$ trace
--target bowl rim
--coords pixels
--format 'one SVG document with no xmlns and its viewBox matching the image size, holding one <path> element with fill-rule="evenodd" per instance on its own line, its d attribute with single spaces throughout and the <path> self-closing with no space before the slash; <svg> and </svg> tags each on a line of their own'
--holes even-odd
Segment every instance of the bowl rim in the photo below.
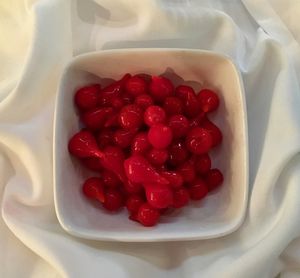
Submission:
<svg viewBox="0 0 300 278">
<path fill-rule="evenodd" d="M 159 242 L 178 241 L 201 240 L 223 237 L 232 233 L 239 229 L 245 219 L 248 205 L 249 187 L 249 148 L 248 125 L 246 99 L 242 76 L 237 64 L 233 61 L 231 57 L 225 54 L 209 50 L 181 48 L 125 48 L 123 49 L 119 49 L 97 50 L 77 55 L 69 60 L 61 73 L 56 94 L 55 101 L 53 127 L 53 142 L 52 146 L 53 170 L 53 188 L 55 212 L 58 220 L 63 229 L 72 235 L 80 238 L 96 240 L 128 242 Z M 157 237 L 147 235 L 143 236 L 143 232 L 138 238 L 127 236 L 122 237 L 122 233 L 117 233 L 117 236 L 101 235 L 102 234 L 96 235 L 95 232 L 86 231 L 86 230 L 79 232 L 66 222 L 64 215 L 60 211 L 58 201 L 57 188 L 57 175 L 56 170 L 57 166 L 56 159 L 56 146 L 58 122 L 58 103 L 60 99 L 63 85 L 63 81 L 66 74 L 70 69 L 72 67 L 81 61 L 91 57 L 115 54 L 122 54 L 131 53 L 134 52 L 153 52 L 178 53 L 180 52 L 195 53 L 195 54 L 221 58 L 230 64 L 235 72 L 237 79 L 239 91 L 239 94 L 242 104 L 241 112 L 243 116 L 243 140 L 245 144 L 243 149 L 244 155 L 243 167 L 244 171 L 245 188 L 243 191 L 243 204 L 241 207 L 242 211 L 239 215 L 241 217 L 236 218 L 230 223 L 230 227 L 223 231 L 217 233 L 204 235 L 192 235 L 184 236 L 184 234 L 179 236 Z"/>
</svg>

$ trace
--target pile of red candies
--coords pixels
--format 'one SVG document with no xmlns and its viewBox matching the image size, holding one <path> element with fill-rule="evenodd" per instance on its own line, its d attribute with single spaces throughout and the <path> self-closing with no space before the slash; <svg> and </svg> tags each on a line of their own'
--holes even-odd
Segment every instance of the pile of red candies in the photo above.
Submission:
<svg viewBox="0 0 300 278">
<path fill-rule="evenodd" d="M 145 226 L 152 226 L 157 223 L 161 215 L 171 208 L 177 209 L 187 205 L 190 200 L 201 200 L 211 191 L 221 185 L 223 181 L 223 176 L 219 169 L 211 169 L 211 160 L 208 152 L 222 142 L 222 134 L 219 128 L 208 118 L 208 114 L 216 110 L 219 105 L 219 98 L 213 90 L 203 89 L 197 94 L 190 86 L 181 85 L 175 88 L 170 80 L 161 76 L 148 77 L 144 75 L 135 75 L 125 74 L 123 78 L 102 89 L 99 83 L 83 87 L 76 92 L 74 100 L 80 115 L 80 119 L 85 127 L 70 139 L 68 147 L 70 153 L 79 159 L 84 166 L 98 173 L 98 177 L 91 177 L 85 181 L 82 188 L 84 195 L 88 198 L 101 202 L 104 208 L 110 211 L 116 211 L 125 206 L 129 213 L 129 219 L 136 221 Z"/>
</svg>

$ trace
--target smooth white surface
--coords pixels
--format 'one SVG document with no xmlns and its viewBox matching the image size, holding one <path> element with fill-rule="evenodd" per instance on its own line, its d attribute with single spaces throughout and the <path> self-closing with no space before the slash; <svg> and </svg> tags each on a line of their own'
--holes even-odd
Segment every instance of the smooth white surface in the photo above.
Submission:
<svg viewBox="0 0 300 278">
<path fill-rule="evenodd" d="M 297 0 L 246 0 L 242 1 L 192 0 L 73 0 L 12 0 L 0 2 L 0 99 L 0 139 L 1 145 L 0 178 L 2 217 L 0 221 L 0 277 L 88 277 L 178 278 L 211 277 L 254 278 L 279 276 L 284 278 L 299 277 L 300 253 L 300 220 L 300 166 L 299 162 L 300 138 L 299 82 L 300 78 L 299 29 L 300 7 Z M 54 99 L 57 92 L 58 80 L 66 63 L 75 55 L 96 50 L 130 47 L 169 47 L 213 50 L 230 56 L 242 72 L 246 95 L 249 130 L 249 164 L 250 191 L 246 218 L 239 230 L 223 238 L 185 242 L 134 243 L 106 242 L 79 239 L 68 234 L 61 228 L 55 215 L 53 199 L 52 160 L 52 121 L 54 113 Z"/>
<path fill-rule="evenodd" d="M 193 50 L 159 49 L 128 49 L 97 52 L 76 57 L 67 65 L 63 74 L 57 97 L 54 126 L 54 184 L 55 204 L 58 218 L 64 229 L 74 235 L 90 239 L 128 241 L 158 241 L 200 239 L 220 237 L 235 231 L 243 221 L 247 203 L 248 181 L 248 143 L 246 109 L 243 86 L 240 79 L 239 73 L 230 59 L 224 56 L 209 52 Z M 163 75 L 171 79 L 175 86 L 186 84 L 192 85 L 197 92 L 202 88 L 213 87 L 219 94 L 221 102 L 218 112 L 213 115 L 214 121 L 222 130 L 224 139 L 221 146 L 212 152 L 213 167 L 219 168 L 224 174 L 224 184 L 220 189 L 212 193 L 202 202 L 193 202 L 188 206 L 161 219 L 161 224 L 151 228 L 142 227 L 138 223 L 128 220 L 128 215 L 126 211 L 113 215 L 108 213 L 99 206 L 94 206 L 82 195 L 81 186 L 86 178 L 97 174 L 88 172 L 74 159 L 69 155 L 67 145 L 71 136 L 79 130 L 79 119 L 73 103 L 74 95 L 77 89 L 84 85 L 96 82 L 101 84 L 110 78 L 118 80 L 127 72 L 135 74 Z"/>
</svg>

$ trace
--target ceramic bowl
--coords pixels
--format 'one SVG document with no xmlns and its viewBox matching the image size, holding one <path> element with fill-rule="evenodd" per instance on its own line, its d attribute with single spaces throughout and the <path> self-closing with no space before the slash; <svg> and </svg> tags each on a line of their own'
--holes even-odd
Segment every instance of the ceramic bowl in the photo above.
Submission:
<svg viewBox="0 0 300 278">
<path fill-rule="evenodd" d="M 216 53 L 197 50 L 173 49 L 123 49 L 90 53 L 75 57 L 66 67 L 63 73 L 56 102 L 54 129 L 54 188 L 56 212 L 60 223 L 65 230 L 71 234 L 83 238 L 112 241 L 162 241 L 203 239 L 220 237 L 233 232 L 240 226 L 244 218 L 247 204 L 248 180 L 248 161 L 247 118 L 244 92 L 240 73 L 232 61 L 227 57 Z M 200 88 L 207 87 L 215 89 L 220 97 L 220 107 L 217 112 L 212 115 L 212 119 L 221 129 L 223 133 L 223 143 L 212 152 L 213 167 L 219 168 L 224 174 L 224 185 L 208 195 L 203 201 L 195 202 L 162 218 L 157 226 L 149 228 L 129 220 L 126 210 L 114 214 L 106 212 L 99 206 L 90 203 L 83 195 L 81 189 L 84 179 L 95 174 L 86 170 L 69 154 L 67 146 L 69 138 L 79 130 L 80 126 L 77 113 L 73 103 L 74 92 L 82 86 L 96 82 L 106 85 L 113 79 L 118 79 L 126 72 L 133 74 L 143 73 L 153 75 L 162 75 L 171 79 L 175 85 L 184 84 L 191 85 L 198 92 Z"/>
</svg>

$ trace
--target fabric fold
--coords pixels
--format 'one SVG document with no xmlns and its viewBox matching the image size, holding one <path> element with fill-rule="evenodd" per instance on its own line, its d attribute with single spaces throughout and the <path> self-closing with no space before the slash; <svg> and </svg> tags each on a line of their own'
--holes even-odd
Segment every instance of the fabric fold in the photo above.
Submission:
<svg viewBox="0 0 300 278">
<path fill-rule="evenodd" d="M 300 208 L 299 195 L 300 151 L 299 68 L 299 45 L 292 34 L 267 1 L 233 1 L 227 5 L 220 1 L 137 1 L 77 0 L 72 1 L 54 0 L 39 0 L 28 2 L 14 1 L 13 5 L 19 9 L 13 13 L 4 2 L 0 4 L 0 15 L 17 17 L 13 23 L 0 19 L 0 30 L 14 30 L 15 35 L 23 19 L 26 26 L 27 38 L 23 40 L 26 48 L 0 46 L 0 57 L 9 72 L 0 71 L 0 165 L 2 218 L 0 222 L 0 245 L 5 247 L 6 259 L 0 260 L 4 265 L 0 270 L 0 277 L 142 277 L 234 277 L 274 277 L 280 273 L 284 278 L 299 274 L 297 264 L 300 260 L 298 249 L 300 228 L 299 220 Z M 202 241 L 154 243 L 128 243 L 100 242 L 73 237 L 61 228 L 56 218 L 53 200 L 52 167 L 52 154 L 54 102 L 61 73 L 65 65 L 74 55 L 97 50 L 136 47 L 150 47 L 208 49 L 230 56 L 241 70 L 245 88 L 249 126 L 250 180 L 249 205 L 245 221 L 239 230 L 225 237 Z M 7 258 L 18 255 L 15 263 Z M 11 36 L 8 43 L 14 42 L 15 38 Z M 9 240 L 18 242 L 4 245 Z M 13 54 L 19 57 L 19 66 Z"/>
</svg>

